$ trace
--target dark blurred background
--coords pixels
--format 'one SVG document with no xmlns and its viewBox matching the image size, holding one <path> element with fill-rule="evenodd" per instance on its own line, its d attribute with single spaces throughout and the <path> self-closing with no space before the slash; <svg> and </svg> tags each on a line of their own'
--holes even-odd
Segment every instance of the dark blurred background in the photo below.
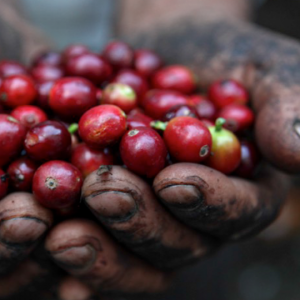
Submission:
<svg viewBox="0 0 300 300">
<path fill-rule="evenodd" d="M 172 289 L 164 295 L 153 297 L 158 300 L 179 299 L 200 300 L 300 300 L 300 192 L 299 181 L 295 180 L 295 184 L 290 193 L 285 206 L 277 221 L 256 238 L 240 244 L 227 246 L 215 256 L 183 271 L 178 275 Z M 71 43 L 84 43 L 97 52 L 112 35 L 110 27 L 113 13 L 113 7 L 110 0 L 89 0 L 88 2 L 80 0 L 54 0 L 48 1 L 22 0 L 26 14 L 34 23 L 52 39 L 56 48 L 60 49 Z M 271 0 L 267 1 L 260 1 L 253 16 L 253 21 L 260 25 L 278 32 L 300 39 L 300 0 Z"/>
</svg>

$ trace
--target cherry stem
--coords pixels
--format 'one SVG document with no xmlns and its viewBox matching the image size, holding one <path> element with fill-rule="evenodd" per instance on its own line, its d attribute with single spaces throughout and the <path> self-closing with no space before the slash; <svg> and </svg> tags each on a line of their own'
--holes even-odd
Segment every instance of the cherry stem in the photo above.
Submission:
<svg viewBox="0 0 300 300">
<path fill-rule="evenodd" d="M 150 124 L 151 127 L 155 129 L 164 131 L 166 129 L 168 122 L 156 121 L 152 121 Z"/>
<path fill-rule="evenodd" d="M 215 131 L 217 132 L 221 131 L 223 127 L 221 127 L 225 124 L 226 120 L 223 118 L 218 118 L 215 123 Z"/>
<path fill-rule="evenodd" d="M 6 182 L 6 181 L 9 177 L 9 175 L 8 174 L 4 174 L 0 176 L 0 180 L 2 183 Z"/>
<path fill-rule="evenodd" d="M 74 134 L 78 129 L 78 124 L 76 123 L 71 124 L 68 128 L 68 130 L 70 134 Z"/>
</svg>

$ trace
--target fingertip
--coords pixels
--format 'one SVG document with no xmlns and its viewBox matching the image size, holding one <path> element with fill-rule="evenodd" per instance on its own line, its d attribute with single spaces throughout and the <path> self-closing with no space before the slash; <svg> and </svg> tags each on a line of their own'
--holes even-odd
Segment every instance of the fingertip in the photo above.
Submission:
<svg viewBox="0 0 300 300">
<path fill-rule="evenodd" d="M 61 282 L 59 287 L 58 289 L 58 293 L 59 299 L 64 300 L 89 300 L 92 296 L 92 290 L 86 285 L 84 283 L 73 277 L 67 277 Z"/>
</svg>

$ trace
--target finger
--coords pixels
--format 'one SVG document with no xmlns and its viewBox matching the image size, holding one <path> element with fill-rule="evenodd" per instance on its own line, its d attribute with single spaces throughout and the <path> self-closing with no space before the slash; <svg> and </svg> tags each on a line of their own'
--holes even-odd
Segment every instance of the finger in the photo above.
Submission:
<svg viewBox="0 0 300 300">
<path fill-rule="evenodd" d="M 250 91 L 253 106 L 258 113 L 256 125 L 256 136 L 259 147 L 267 160 L 284 171 L 293 172 L 300 172 L 300 156 L 298 152 L 300 145 L 300 107 L 298 99 L 300 82 L 300 44 L 283 37 L 257 28 L 248 24 L 222 21 L 216 22 L 207 20 L 203 23 L 199 24 L 183 20 L 179 25 L 163 28 L 155 32 L 134 37 L 132 43 L 141 47 L 151 47 L 157 50 L 167 62 L 184 64 L 191 67 L 198 74 L 200 84 L 204 89 L 215 80 L 234 78 L 242 82 Z"/>
<path fill-rule="evenodd" d="M 156 266 L 162 268 L 174 268 L 196 260 L 210 252 L 215 246 L 214 242 L 181 224 L 166 211 L 157 200 L 150 186 L 140 178 L 124 168 L 115 165 L 111 171 L 112 172 L 99 175 L 95 172 L 88 176 L 83 185 L 82 193 L 88 206 L 101 223 L 105 225 L 116 238 L 134 252 L 143 257 Z"/>
<path fill-rule="evenodd" d="M 74 219 L 58 224 L 48 235 L 46 241 L 45 246 L 56 263 L 70 274 L 77 277 L 90 286 L 97 293 L 102 291 L 107 292 L 111 292 L 115 291 L 125 293 L 157 292 L 166 288 L 169 279 L 165 274 L 155 269 L 129 254 L 116 243 L 96 224 L 88 220 Z"/>
<path fill-rule="evenodd" d="M 92 289 L 85 284 L 83 283 L 79 280 L 73 277 L 68 277 L 61 281 L 58 291 L 58 293 L 59 299 L 64 300 L 90 300 L 93 294 Z"/>
<path fill-rule="evenodd" d="M 0 275 L 6 273 L 14 267 L 18 263 L 24 259 L 34 248 L 38 241 L 52 224 L 52 213 L 47 209 L 41 206 L 34 198 L 32 194 L 21 192 L 10 194 L 0 201 Z"/>
<path fill-rule="evenodd" d="M 202 165 L 183 163 L 179 163 L 168 167 L 161 171 L 154 180 L 154 190 L 163 203 L 178 218 L 186 224 L 201 231 L 215 236 L 219 238 L 236 240 L 257 232 L 269 224 L 276 216 L 280 208 L 288 186 L 288 181 L 286 176 L 276 171 L 270 167 L 265 167 L 265 171 L 261 172 L 261 176 L 256 182 L 252 182 L 237 178 L 232 177 L 228 177 L 217 171 Z"/>
<path fill-rule="evenodd" d="M 92 290 L 89 286 L 78 279 L 70 276 L 65 278 L 60 282 L 58 289 L 58 296 L 60 300 L 123 300 L 126 298 L 113 297 L 109 297 L 101 295 L 94 295 Z"/>
</svg>

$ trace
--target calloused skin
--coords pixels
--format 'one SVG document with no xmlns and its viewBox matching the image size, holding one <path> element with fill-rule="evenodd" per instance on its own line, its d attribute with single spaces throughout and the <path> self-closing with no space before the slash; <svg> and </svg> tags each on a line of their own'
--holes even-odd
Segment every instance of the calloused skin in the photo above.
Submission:
<svg viewBox="0 0 300 300">
<path fill-rule="evenodd" d="M 82 192 L 84 203 L 95 217 L 94 221 L 82 219 L 71 219 L 52 226 L 52 212 L 38 205 L 29 194 L 10 195 L 0 201 L 0 287 L 0 299 L 10 295 L 17 290 L 22 291 L 28 285 L 41 285 L 51 277 L 57 280 L 55 293 L 62 300 L 106 299 L 102 294 L 135 294 L 160 292 L 170 285 L 173 272 L 214 252 L 224 243 L 244 239 L 255 234 L 272 222 L 278 214 L 289 186 L 289 176 L 278 169 L 291 173 L 300 171 L 299 141 L 300 129 L 300 117 L 298 100 L 300 81 L 300 45 L 294 41 L 242 22 L 216 19 L 188 20 L 183 18 L 175 25 L 161 26 L 159 32 L 137 33 L 130 37 L 131 42 L 142 47 L 154 48 L 169 62 L 183 63 L 192 67 L 198 75 L 203 88 L 218 78 L 236 78 L 243 82 L 250 90 L 253 106 L 257 115 L 255 131 L 261 152 L 268 163 L 264 163 L 257 177 L 252 181 L 226 176 L 203 165 L 181 163 L 169 166 L 159 173 L 151 186 L 141 178 L 119 166 L 115 166 L 108 172 L 90 174 L 85 180 Z M 60 269 L 71 276 L 62 279 Z"/>
</svg>

